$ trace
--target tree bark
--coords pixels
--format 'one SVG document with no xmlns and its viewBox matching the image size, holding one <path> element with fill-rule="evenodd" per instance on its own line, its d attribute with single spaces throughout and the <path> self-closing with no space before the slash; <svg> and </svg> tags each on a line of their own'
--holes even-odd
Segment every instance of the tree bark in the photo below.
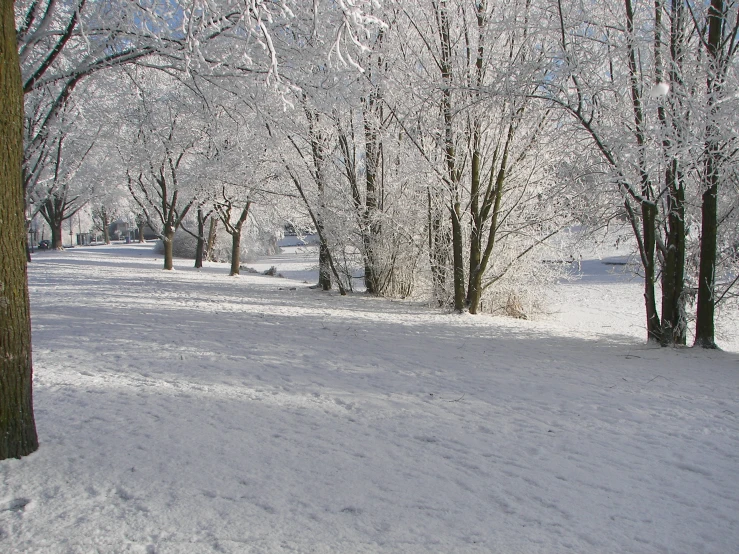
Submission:
<svg viewBox="0 0 739 554">
<path fill-rule="evenodd" d="M 380 160 L 382 153 L 382 143 L 380 138 L 379 129 L 383 116 L 381 102 L 382 98 L 379 86 L 375 84 L 364 101 L 363 114 L 365 142 L 365 181 L 366 185 L 365 204 L 362 219 L 362 236 L 365 255 L 365 283 L 367 294 L 381 294 L 377 250 L 380 240 L 381 227 L 378 222 L 378 215 L 380 203 L 378 187 L 380 172 Z M 382 67 L 381 61 L 378 61 L 378 67 Z"/>
<path fill-rule="evenodd" d="M 100 211 L 102 227 L 103 232 L 104 242 L 107 246 L 111 243 L 110 238 L 110 233 L 109 229 L 110 223 L 107 210 L 105 207 L 102 207 Z"/>
<path fill-rule="evenodd" d="M 682 0 L 671 0 L 670 47 L 669 81 L 671 85 L 668 99 L 669 111 L 663 106 L 658 107 L 658 116 L 666 136 L 663 142 L 663 154 L 666 162 L 665 177 L 667 222 L 665 232 L 665 242 L 662 269 L 662 308 L 661 321 L 663 346 L 676 345 L 686 345 L 685 299 L 684 289 L 685 277 L 686 243 L 685 208 L 685 190 L 683 180 L 683 173 L 679 153 L 684 141 L 685 109 L 682 105 L 681 95 L 676 93 L 676 89 L 682 88 L 682 70 L 685 47 L 685 27 L 684 5 Z M 663 0 L 655 0 L 655 59 L 657 84 L 663 81 L 663 70 L 660 56 L 662 19 Z"/>
<path fill-rule="evenodd" d="M 637 49 L 635 43 L 634 5 L 631 0 L 625 0 L 627 52 L 631 100 L 634 117 L 634 134 L 638 149 L 638 166 L 641 184 L 641 198 L 639 202 L 641 210 L 641 238 L 635 214 L 627 205 L 633 230 L 639 241 L 639 249 L 644 272 L 644 295 L 648 341 L 662 342 L 661 322 L 656 307 L 656 293 L 655 289 L 658 204 L 654 200 L 654 189 L 647 169 L 646 152 L 646 128 L 639 69 L 637 61 Z"/>
<path fill-rule="evenodd" d="M 175 230 L 168 225 L 165 229 L 163 236 L 164 258 L 164 270 L 173 270 L 173 241 L 175 233 Z"/>
<path fill-rule="evenodd" d="M 247 220 L 251 204 L 251 201 L 248 201 L 242 211 L 238 220 L 235 224 L 231 225 L 230 222 L 224 221 L 225 224 L 228 231 L 232 236 L 232 244 L 231 267 L 230 275 L 232 276 L 240 274 L 240 246 L 243 226 Z"/>
<path fill-rule="evenodd" d="M 717 217 L 718 171 L 716 158 L 721 154 L 713 149 L 713 145 L 709 143 L 704 177 L 706 189 L 703 194 L 701 212 L 702 216 L 701 233 L 698 296 L 696 318 L 696 332 L 694 345 L 705 348 L 717 348 L 715 341 L 714 315 L 715 311 L 715 274 L 717 239 Z"/>
<path fill-rule="evenodd" d="M 231 263 L 230 276 L 240 275 L 240 254 L 241 232 L 240 230 L 232 232 L 232 244 Z"/>
<path fill-rule="evenodd" d="M 443 85 L 441 103 L 441 107 L 444 129 L 444 153 L 446 169 L 446 183 L 450 197 L 450 212 L 452 232 L 452 259 L 453 267 L 452 278 L 454 290 L 454 311 L 463 313 L 465 306 L 464 239 L 462 228 L 459 189 L 461 174 L 458 164 L 454 134 L 454 115 L 452 105 L 452 86 L 453 82 L 452 67 L 452 50 L 450 26 L 446 0 L 441 0 L 437 6 L 437 18 L 439 27 L 440 49 L 440 59 L 439 64 Z"/>
<path fill-rule="evenodd" d="M 212 217 L 210 223 L 206 249 L 206 256 L 209 261 L 215 261 L 214 253 L 215 243 L 217 236 L 217 228 L 218 218 Z"/>
<path fill-rule="evenodd" d="M 63 199 L 58 197 L 56 194 L 51 194 L 43 203 L 40 212 L 42 216 L 50 227 L 52 235 L 51 244 L 51 248 L 56 249 L 63 249 L 63 231 L 62 227 L 64 219 L 64 212 L 65 204 Z"/>
<path fill-rule="evenodd" d="M 13 1 L 3 0 L 0 6 L 0 115 L 0 220 L 2 227 L 0 234 L 0 352 L 0 460 L 25 456 L 38 449 L 38 441 L 33 413 L 32 392 L 32 365 L 30 311 L 26 270 L 26 251 L 24 201 L 21 167 L 23 154 L 23 97 L 16 41 L 15 21 Z"/>
<path fill-rule="evenodd" d="M 705 157 L 703 176 L 703 191 L 701 213 L 702 217 L 700 249 L 699 276 L 696 321 L 696 332 L 694 345 L 705 348 L 717 348 L 715 341 L 715 275 L 717 248 L 718 210 L 718 188 L 720 177 L 722 154 L 717 121 L 719 97 L 722 89 L 722 49 L 725 12 L 724 0 L 712 0 L 708 13 L 708 32 L 706 44 L 709 56 L 709 65 L 707 82 L 708 104 L 708 121 L 704 151 Z"/>
<path fill-rule="evenodd" d="M 202 268 L 205 246 L 204 247 L 205 240 L 204 236 L 205 230 L 205 222 L 208 216 L 204 216 L 202 208 L 199 207 L 197 212 L 198 230 L 196 250 L 194 268 Z"/>
</svg>

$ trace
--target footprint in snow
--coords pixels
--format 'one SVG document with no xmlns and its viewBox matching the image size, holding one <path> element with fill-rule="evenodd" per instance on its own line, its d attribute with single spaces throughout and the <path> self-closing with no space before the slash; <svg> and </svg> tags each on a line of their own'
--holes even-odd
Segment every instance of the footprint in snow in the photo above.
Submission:
<svg viewBox="0 0 739 554">
<path fill-rule="evenodd" d="M 0 503 L 0 512 L 24 512 L 26 508 L 32 501 L 26 498 L 16 498 Z"/>
</svg>

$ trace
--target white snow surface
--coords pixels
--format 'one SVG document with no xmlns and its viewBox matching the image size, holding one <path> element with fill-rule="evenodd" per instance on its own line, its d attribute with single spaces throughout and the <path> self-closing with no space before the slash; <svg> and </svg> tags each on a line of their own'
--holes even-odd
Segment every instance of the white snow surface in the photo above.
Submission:
<svg viewBox="0 0 739 554">
<path fill-rule="evenodd" d="M 166 272 L 149 244 L 83 248 L 37 254 L 29 268 L 34 348 L 34 401 L 41 448 L 25 459 L 0 462 L 0 552 L 281 553 L 453 553 L 739 553 L 739 345 L 734 334 L 723 339 L 724 352 L 646 346 L 639 283 L 601 271 L 553 289 L 554 313 L 538 321 L 449 314 L 415 303 L 311 290 L 313 254 L 296 248 L 254 266 L 261 270 L 275 265 L 286 279 L 248 274 L 230 278 L 225 263 L 194 270 L 189 260 L 176 260 L 176 271 Z"/>
</svg>

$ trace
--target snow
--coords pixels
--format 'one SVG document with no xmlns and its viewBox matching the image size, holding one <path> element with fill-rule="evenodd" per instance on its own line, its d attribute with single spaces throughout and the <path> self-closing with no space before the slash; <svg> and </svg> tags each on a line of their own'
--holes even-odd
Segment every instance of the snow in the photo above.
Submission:
<svg viewBox="0 0 739 554">
<path fill-rule="evenodd" d="M 295 248 L 251 266 L 261 271 L 273 265 L 288 279 L 250 274 L 229 278 L 227 265 L 213 264 L 196 271 L 188 260 L 175 260 L 176 272 L 165 272 L 150 245 L 119 245 L 37 253 L 29 269 L 34 332 L 35 406 L 41 449 L 27 458 L 0 462 L 0 552 L 136 552 L 147 553 L 276 552 L 722 553 L 735 552 L 739 541 L 739 344 L 735 335 L 722 342 L 724 352 L 650 347 L 644 343 L 639 282 L 606 271 L 614 267 L 584 261 L 584 279 L 557 286 L 552 315 L 535 321 L 442 313 L 416 303 L 312 291 L 315 260 L 309 249 Z"/>
<path fill-rule="evenodd" d="M 650 92 L 650 96 L 654 98 L 658 98 L 667 96 L 670 88 L 668 83 L 661 82 L 656 84 L 651 88 Z"/>
</svg>

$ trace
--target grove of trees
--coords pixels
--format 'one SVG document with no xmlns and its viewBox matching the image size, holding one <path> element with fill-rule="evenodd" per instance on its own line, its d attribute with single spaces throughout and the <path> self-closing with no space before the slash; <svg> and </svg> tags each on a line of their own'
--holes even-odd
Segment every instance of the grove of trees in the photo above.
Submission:
<svg viewBox="0 0 739 554">
<path fill-rule="evenodd" d="M 237 0 L 151 2 L 22 0 L 3 2 L 2 144 L 12 145 L 14 104 L 23 95 L 22 164 L 3 160 L 2 219 L 3 287 L 1 345 L 3 410 L 15 378 L 29 386 L 21 412 L 31 418 L 29 339 L 4 328 L 27 317 L 27 295 L 14 296 L 12 309 L 5 292 L 25 287 L 24 226 L 39 213 L 51 227 L 53 247 L 62 247 L 61 223 L 84 209 L 99 223 L 126 211 L 141 229 L 147 223 L 164 243 L 164 269 L 171 269 L 176 232 L 191 234 L 197 243 L 196 267 L 212 249 L 217 228 L 231 236 L 231 275 L 238 275 L 244 230 L 268 233 L 286 222 L 315 231 L 319 239 L 320 288 L 345 294 L 359 288 L 377 296 L 419 296 L 451 311 L 529 316 L 541 300 L 547 284 L 562 276 L 566 263 L 573 251 L 561 249 L 563 234 L 588 243 L 607 227 L 628 227 L 633 238 L 635 269 L 643 279 L 647 339 L 662 344 L 716 348 L 714 324 L 722 304 L 734 299 L 739 267 L 738 86 L 739 0 L 610 0 L 594 3 L 535 0 L 339 0 L 332 2 Z M 0 444 L 0 458 L 23 455 L 35 448 L 29 439 L 24 451 Z M 21 69 L 17 90 L 11 88 L 11 66 Z M 14 426 L 0 410 L 0 435 Z"/>
</svg>

